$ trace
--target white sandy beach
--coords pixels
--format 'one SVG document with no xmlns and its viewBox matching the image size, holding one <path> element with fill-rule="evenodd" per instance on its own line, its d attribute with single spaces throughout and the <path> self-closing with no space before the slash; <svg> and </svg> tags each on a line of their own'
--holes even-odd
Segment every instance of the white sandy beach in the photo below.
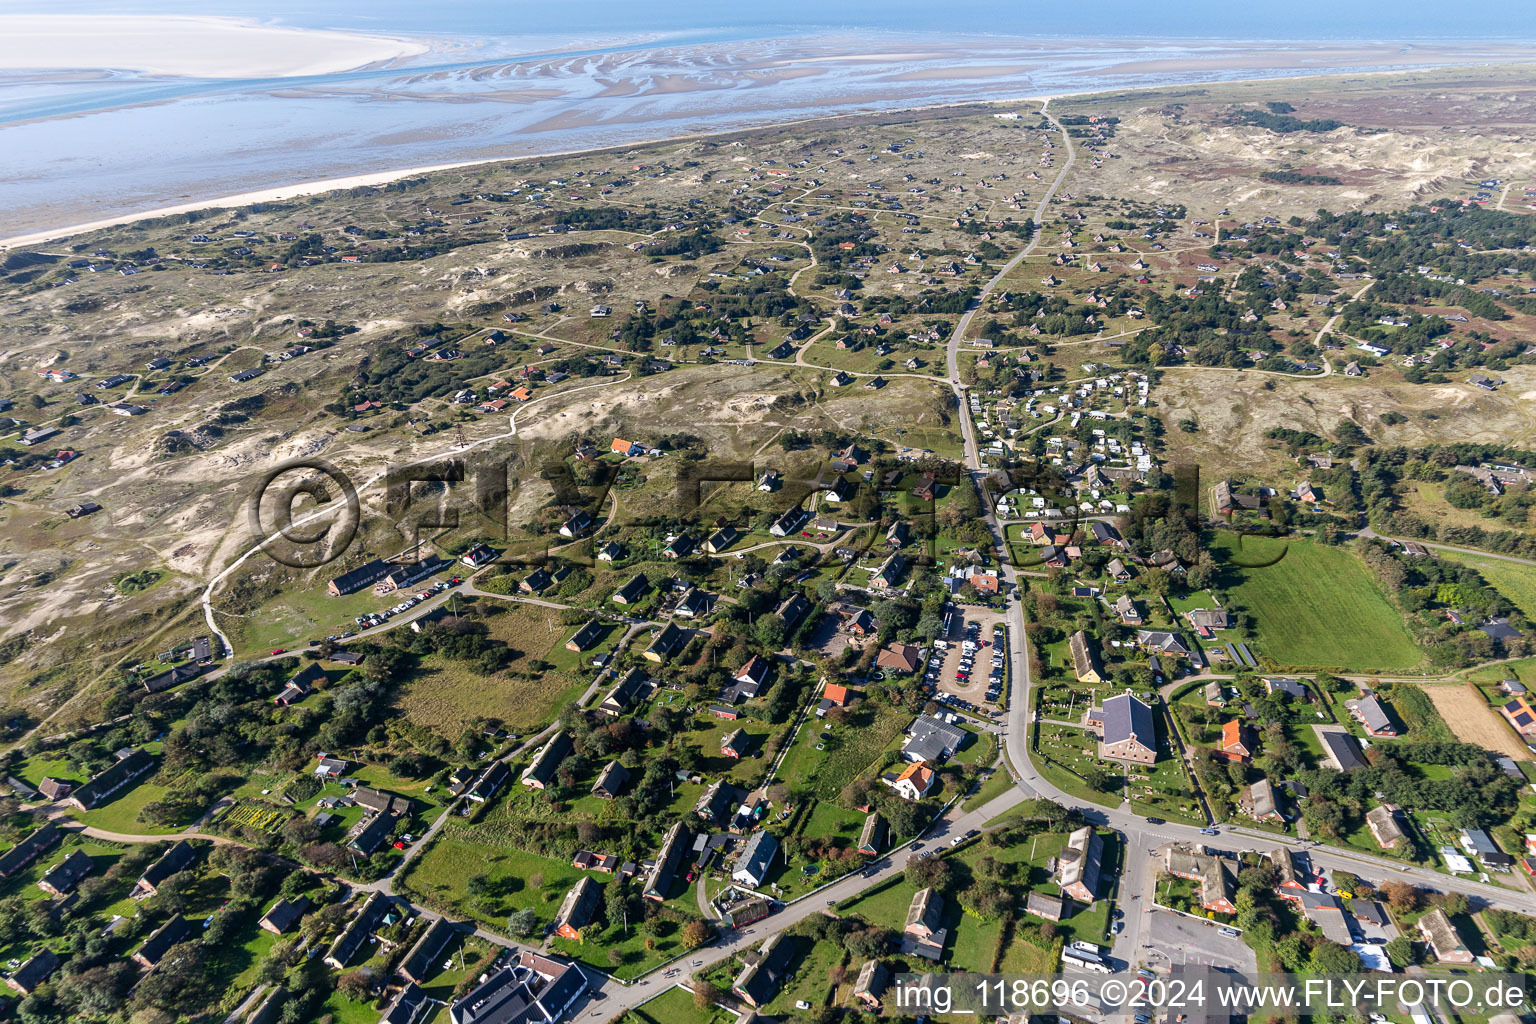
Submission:
<svg viewBox="0 0 1536 1024">
<path fill-rule="evenodd" d="M 499 157 L 384 171 L 283 186 L 158 208 L 61 228 L 41 231 L 0 239 L 0 250 L 29 246 L 102 228 L 158 217 L 199 210 L 240 207 L 261 203 L 273 202 L 366 186 L 375 186 L 428 173 L 495 162 L 503 158 Z"/>
<path fill-rule="evenodd" d="M 194 80 L 178 84 L 186 99 L 125 105 L 116 90 L 106 96 L 112 106 L 47 112 L 53 94 L 43 91 L 36 118 L 0 127 L 0 138 L 42 155 L 9 182 L 12 205 L 0 213 L 0 251 L 156 216 L 301 197 L 501 160 L 527 159 L 683 137 L 695 139 L 767 124 L 782 126 L 893 107 L 894 96 L 912 96 L 906 110 L 940 109 L 958 102 L 1014 103 L 1109 89 L 1120 92 L 1238 80 L 1304 80 L 1305 75 L 1392 74 L 1400 67 L 1529 62 L 1536 53 L 1530 44 L 1484 43 L 1411 48 L 1385 43 L 1308 44 L 1001 40 L 914 48 L 910 39 L 883 41 L 837 35 L 690 46 L 626 47 L 483 59 L 362 76 L 355 84 L 339 74 L 323 83 L 259 83 L 247 92 L 224 93 Z M 63 63 L 87 77 L 86 65 L 122 67 L 136 48 L 139 65 L 207 75 L 206 53 L 155 53 L 137 43 L 116 48 L 106 28 L 116 20 L 172 27 L 190 41 L 210 32 L 243 54 L 222 73 L 272 76 L 383 61 L 428 49 L 444 53 L 463 42 L 420 42 L 329 31 L 297 31 L 223 18 L 92 19 L 0 16 L 0 74 L 22 64 Z M 20 20 L 45 36 L 90 21 L 87 49 L 41 43 L 31 56 L 5 30 Z M 161 153 L 158 142 L 183 113 L 206 134 Z M 290 127 L 280 115 L 290 102 L 305 115 Z"/>
<path fill-rule="evenodd" d="M 95 230 L 152 218 L 214 208 L 232 208 L 267 202 L 273 202 L 366 186 L 376 186 L 423 174 L 513 160 L 556 158 L 589 151 L 556 149 L 535 154 L 513 153 L 468 160 L 378 171 L 292 184 L 132 212 L 112 217 L 0 238 L 0 252 L 35 246 Z M 662 133 L 651 137 L 627 139 L 626 145 L 638 146 L 686 138 L 693 139 L 732 134 L 743 129 L 736 127 L 714 132 L 678 134 Z M 985 105 L 1006 109 L 1011 105 L 1046 102 L 1067 97 L 1069 93 L 1041 92 L 985 101 Z M 847 114 L 827 114 L 806 118 L 778 119 L 777 126 L 814 123 Z M 941 110 L 957 105 L 952 103 L 912 105 L 906 111 Z M 1164 86 L 1132 86 L 1121 91 L 1134 92 L 1154 90 Z M 1243 81 L 1267 81 L 1268 76 L 1246 76 Z M 1388 76 L 1399 72 L 1377 71 L 1362 74 Z M 1220 84 L 1219 80 L 1212 79 L 1188 84 Z M 1276 80 L 1307 80 L 1287 76 Z"/>
<path fill-rule="evenodd" d="M 333 73 L 426 52 L 430 47 L 421 41 L 332 31 L 283 28 L 235 18 L 114 15 L 58 15 L 0 14 L 0 71 L 34 71 L 127 70 L 146 74 L 203 78 L 270 78 Z"/>
</svg>

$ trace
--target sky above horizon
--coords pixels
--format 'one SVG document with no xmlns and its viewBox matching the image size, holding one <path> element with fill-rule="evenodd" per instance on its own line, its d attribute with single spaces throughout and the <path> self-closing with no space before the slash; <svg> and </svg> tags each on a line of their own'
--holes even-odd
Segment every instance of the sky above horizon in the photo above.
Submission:
<svg viewBox="0 0 1536 1024">
<path fill-rule="evenodd" d="M 1477 4 L 1448 5 L 1427 0 L 1292 0 L 1284 4 L 1234 4 L 1227 0 L 1102 0 L 1089 6 L 1021 0 L 785 0 L 763 5 L 724 5 L 715 0 L 467 0 L 369 0 L 114 0 L 0 0 L 0 13 L 74 13 L 220 15 L 279 21 L 288 25 L 418 33 L 516 35 L 633 32 L 684 33 L 723 29 L 755 32 L 779 26 L 999 35 L 1272 39 L 1536 39 L 1536 23 L 1529 0 L 1486 0 Z"/>
</svg>

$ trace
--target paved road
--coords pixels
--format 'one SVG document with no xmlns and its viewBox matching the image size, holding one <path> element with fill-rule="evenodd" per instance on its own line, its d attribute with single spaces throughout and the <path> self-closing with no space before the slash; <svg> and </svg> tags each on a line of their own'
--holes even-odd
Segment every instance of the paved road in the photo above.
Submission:
<svg viewBox="0 0 1536 1024">
<path fill-rule="evenodd" d="M 1013 684 L 1007 721 L 1002 728 L 1004 752 L 1017 782 L 1014 788 L 968 814 L 952 805 L 919 840 L 893 850 L 869 868 L 843 878 L 741 932 L 726 932 L 716 945 L 689 954 L 673 965 L 690 974 L 721 962 L 808 917 L 902 873 L 914 846 L 937 847 L 1038 796 L 1072 807 L 1080 803 L 1042 778 L 1032 764 L 1028 747 L 1030 678 L 1026 626 L 1020 601 L 1009 600 L 1005 613 Z M 1115 808 L 1092 806 L 1083 808 L 1092 821 L 1124 833 L 1128 850 L 1119 889 L 1127 926 L 1114 944 L 1114 957 L 1131 966 L 1150 928 L 1141 907 L 1155 875 L 1149 851 L 1168 841 L 1214 842 L 1225 848 L 1273 849 L 1277 844 L 1308 852 L 1315 867 L 1368 873 L 1373 880 L 1396 878 L 1422 886 L 1460 892 L 1524 912 L 1536 913 L 1536 894 L 1518 893 L 1360 853 L 1330 848 L 1242 828 L 1226 828 L 1220 840 L 1204 836 L 1198 827 L 1173 824 L 1152 825 L 1125 804 Z M 1031 239 L 981 290 L 976 305 L 961 318 L 948 344 L 947 366 L 959 402 L 965 466 L 979 488 L 985 474 L 963 388 L 958 385 L 958 352 L 968 326 L 984 300 L 1037 245 L 1048 205 L 1076 160 L 1069 135 L 1048 112 L 1042 112 L 1062 133 L 1068 157 L 1033 213 L 1036 229 Z M 577 1020 L 612 1019 L 672 987 L 673 981 L 659 972 L 628 986 L 588 971 L 599 993 Z M 1003 582 L 1016 595 L 1019 577 L 1008 560 L 1003 529 L 992 507 L 983 508 L 983 520 L 991 534 Z M 218 837 L 182 833 L 163 836 L 127 836 L 87 829 L 89 834 L 135 842 L 163 842 L 194 835 L 219 841 Z M 205 612 L 213 630 L 210 600 L 215 585 L 239 564 L 239 560 L 210 582 L 204 596 Z M 476 933 L 508 949 L 517 947 L 504 937 L 478 929 Z M 356 888 L 391 892 L 390 877 Z M 624 643 L 649 624 L 631 620 Z M 427 833 L 432 835 L 449 820 L 445 810 Z M 408 619 L 401 617 L 367 635 L 403 625 Z M 478 441 L 477 445 L 514 436 L 514 421 L 507 434 Z M 422 613 L 448 598 L 445 594 L 422 606 Z M 510 598 L 559 607 L 537 599 Z M 465 593 L 485 594 L 469 584 Z M 1529 560 L 1491 555 L 1530 564 Z M 543 737 L 530 737 L 524 747 Z M 585 699 L 596 691 L 595 680 Z"/>
<path fill-rule="evenodd" d="M 1511 555 L 1503 554 L 1410 538 L 1401 538 L 1378 534 L 1370 526 L 1359 530 L 1356 536 L 1364 538 L 1372 538 L 1401 543 L 1417 543 L 1429 549 L 1449 551 L 1477 557 L 1511 562 L 1529 566 L 1536 566 L 1536 559 L 1529 559 Z"/>
</svg>

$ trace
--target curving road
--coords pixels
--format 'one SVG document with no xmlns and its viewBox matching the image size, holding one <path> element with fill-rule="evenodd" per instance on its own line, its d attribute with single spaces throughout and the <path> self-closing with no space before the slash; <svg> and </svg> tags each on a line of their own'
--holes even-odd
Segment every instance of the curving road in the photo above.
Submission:
<svg viewBox="0 0 1536 1024">
<path fill-rule="evenodd" d="M 1069 807 L 1082 807 L 1079 801 L 1040 776 L 1031 761 L 1029 746 L 1031 684 L 1026 625 L 1020 601 L 1009 600 L 1005 615 L 1013 684 L 1006 721 L 1001 729 L 1004 753 L 1016 786 L 968 814 L 953 803 L 919 839 L 892 850 L 864 872 L 853 873 L 791 903 L 772 916 L 741 931 L 726 931 L 715 945 L 696 950 L 628 985 L 587 968 L 596 995 L 575 1020 L 612 1020 L 668 990 L 674 982 L 664 971 L 677 967 L 691 974 L 708 968 L 762 942 L 766 937 L 901 873 L 914 847 L 933 845 L 975 829 L 1032 798 L 1043 797 Z M 1083 809 L 1093 822 L 1119 830 L 1127 838 L 1124 868 L 1118 884 L 1126 925 L 1114 944 L 1113 957 L 1125 966 L 1134 966 L 1153 917 L 1142 902 L 1156 877 L 1149 851 L 1168 841 L 1211 842 L 1198 826 L 1150 823 L 1126 804 L 1115 807 L 1088 806 Z M 1468 895 L 1527 913 L 1536 913 L 1536 895 L 1453 877 L 1363 853 L 1332 848 L 1234 826 L 1213 842 L 1224 848 L 1270 850 L 1280 845 L 1308 853 L 1316 868 L 1368 871 L 1373 879 L 1391 878 Z M 1042 107 L 1042 114 L 1062 133 L 1067 158 L 1032 215 L 1036 230 L 1029 241 L 981 288 L 976 304 L 961 317 L 947 345 L 947 367 L 959 405 L 964 464 L 978 490 L 986 474 L 959 374 L 958 353 L 968 327 L 986 298 L 1038 245 L 1047 207 L 1075 163 L 1075 151 L 1066 129 Z M 1002 525 L 989 505 L 982 509 L 1006 590 L 1017 596 L 1020 579 L 1009 558 Z M 211 596 L 217 584 L 262 546 L 256 545 L 215 577 L 204 592 L 204 610 L 211 630 L 222 638 L 212 619 Z M 162 842 L 181 836 L 118 836 L 89 830 L 93 834 L 130 841 Z M 506 433 L 479 441 L 470 447 L 516 436 L 515 412 Z M 390 877 L 358 888 L 391 891 Z M 631 620 L 625 643 L 646 624 Z M 323 508 L 298 522 L 307 523 L 335 510 Z M 482 932 L 490 940 L 515 949 L 506 938 Z M 431 835 L 449 819 L 446 810 L 432 826 Z M 469 582 L 464 592 L 484 593 Z M 620 383 L 625 377 L 587 387 Z M 379 630 L 402 625 L 404 617 Z"/>
</svg>

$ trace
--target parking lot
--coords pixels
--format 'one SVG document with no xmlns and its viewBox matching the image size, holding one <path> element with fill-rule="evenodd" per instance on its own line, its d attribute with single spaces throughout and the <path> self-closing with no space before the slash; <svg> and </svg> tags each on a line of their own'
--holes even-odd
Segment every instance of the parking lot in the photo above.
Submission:
<svg viewBox="0 0 1536 1024">
<path fill-rule="evenodd" d="M 996 701 L 987 697 L 988 691 L 993 685 L 994 659 L 999 656 L 1003 657 L 1002 673 L 998 678 L 1006 684 L 1007 645 L 1002 613 L 989 610 L 955 606 L 949 631 L 938 638 L 948 646 L 943 649 L 936 644 L 928 668 L 928 678 L 938 693 L 952 695 L 978 706 Z M 974 651 L 967 651 L 964 646 L 968 641 L 976 646 Z M 962 671 L 968 678 L 958 678 Z"/>
<path fill-rule="evenodd" d="M 1172 964 L 1208 965 L 1236 970 L 1252 975 L 1256 970 L 1256 957 L 1253 950 L 1244 944 L 1241 936 L 1225 936 L 1214 922 L 1203 922 L 1161 909 L 1150 912 L 1143 933 L 1149 940 L 1150 948 L 1141 950 L 1143 957 L 1154 970 L 1165 973 Z"/>
</svg>

